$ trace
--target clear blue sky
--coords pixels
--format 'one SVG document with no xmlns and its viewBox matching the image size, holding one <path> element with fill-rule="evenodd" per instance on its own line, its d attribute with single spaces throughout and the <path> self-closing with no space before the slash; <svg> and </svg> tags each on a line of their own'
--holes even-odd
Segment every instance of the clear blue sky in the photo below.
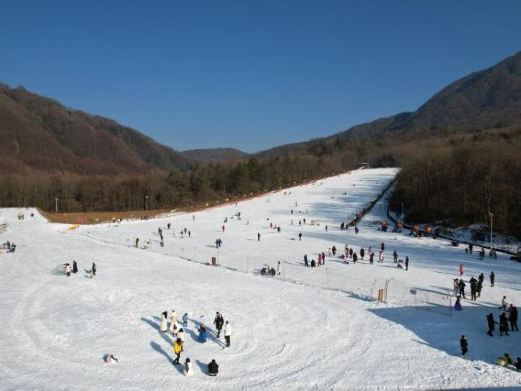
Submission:
<svg viewBox="0 0 521 391">
<path fill-rule="evenodd" d="M 231 146 L 250 151 L 331 134 L 356 124 L 399 112 L 413 110 L 446 84 L 470 72 L 490 66 L 521 49 L 521 1 L 446 0 L 374 1 L 295 0 L 121 1 L 28 1 L 2 2 L 0 17 L 0 80 L 12 86 L 23 85 L 28 89 L 57 99 L 67 106 L 106 116 L 133 127 L 176 149 Z"/>
</svg>

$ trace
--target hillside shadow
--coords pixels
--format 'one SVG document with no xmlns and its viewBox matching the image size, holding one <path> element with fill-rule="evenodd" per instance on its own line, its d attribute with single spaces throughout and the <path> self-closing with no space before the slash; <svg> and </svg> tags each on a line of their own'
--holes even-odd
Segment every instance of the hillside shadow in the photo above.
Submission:
<svg viewBox="0 0 521 391">
<path fill-rule="evenodd" d="M 416 342 L 447 353 L 453 356 L 460 357 L 461 353 L 459 342 L 461 335 L 465 335 L 469 343 L 469 351 L 468 358 L 494 364 L 497 359 L 506 352 L 510 353 L 514 358 L 521 355 L 521 333 L 512 332 L 509 336 L 499 337 L 497 324 L 493 338 L 487 335 L 487 326 L 486 317 L 488 313 L 493 313 L 495 320 L 499 321 L 498 307 L 481 305 L 477 306 L 467 305 L 463 302 L 463 311 L 449 311 L 449 307 L 432 303 L 422 306 L 372 308 L 368 311 L 382 318 L 400 325 L 414 333 L 418 338 Z"/>
</svg>

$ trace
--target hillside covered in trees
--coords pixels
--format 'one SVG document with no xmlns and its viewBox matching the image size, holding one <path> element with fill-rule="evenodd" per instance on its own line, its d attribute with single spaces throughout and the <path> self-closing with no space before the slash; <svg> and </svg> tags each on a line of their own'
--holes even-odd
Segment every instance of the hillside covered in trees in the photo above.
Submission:
<svg viewBox="0 0 521 391">
<path fill-rule="evenodd" d="M 232 149 L 198 150 L 179 153 L 134 130 L 107 119 L 66 108 L 57 102 L 20 89 L 0 86 L 0 206 L 36 206 L 46 210 L 54 210 L 56 197 L 61 211 L 94 211 L 142 209 L 147 202 L 148 208 L 174 208 L 206 204 L 274 189 L 353 169 L 363 161 L 376 166 L 402 166 L 392 204 L 397 208 L 403 201 L 409 220 L 426 222 L 444 220 L 448 223 L 487 222 L 489 209 L 495 214 L 495 226 L 500 230 L 521 236 L 520 179 L 521 109 L 521 52 L 492 67 L 470 75 L 449 85 L 412 113 L 403 113 L 357 126 L 333 136 L 280 147 L 250 155 Z"/>
</svg>

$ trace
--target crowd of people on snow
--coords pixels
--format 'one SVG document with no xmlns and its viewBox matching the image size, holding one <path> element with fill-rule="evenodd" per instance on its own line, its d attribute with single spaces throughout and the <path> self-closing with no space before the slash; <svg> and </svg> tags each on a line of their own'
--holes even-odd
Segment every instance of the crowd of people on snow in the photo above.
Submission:
<svg viewBox="0 0 521 391">
<path fill-rule="evenodd" d="M 374 263 L 375 252 L 371 246 L 368 247 L 367 253 L 364 247 L 360 248 L 358 254 L 353 248 L 349 248 L 347 243 L 344 247 L 344 253 L 339 255 L 338 256 L 344 263 L 349 264 L 349 259 L 355 265 L 359 259 L 363 261 L 365 256 L 369 253 L 369 265 Z M 303 256 L 303 262 L 305 267 L 315 267 L 325 265 L 326 253 L 322 251 L 317 253 L 317 262 L 314 258 L 309 261 L 307 253 Z M 395 262 L 398 268 L 408 271 L 410 261 L 408 255 L 404 259 L 400 259 L 396 250 L 394 250 L 393 255 L 394 264 Z M 383 264 L 384 260 L 385 243 L 383 241 L 380 246 L 378 262 Z M 328 249 L 328 256 L 336 257 L 338 252 L 337 247 L 334 245 Z"/>
<path fill-rule="evenodd" d="M 184 350 L 186 340 L 186 334 L 185 329 L 188 330 L 189 326 L 189 317 L 188 313 L 184 313 L 179 323 L 177 311 L 173 308 L 169 315 L 167 311 L 161 312 L 160 319 L 159 329 L 161 333 L 168 333 L 172 335 L 174 340 L 173 347 L 175 358 L 172 362 L 173 365 L 180 365 L 181 355 Z M 225 347 L 231 347 L 232 326 L 230 322 L 224 318 L 220 312 L 216 312 L 213 324 L 216 330 L 212 330 L 204 323 L 204 316 L 198 321 L 194 321 L 198 335 L 196 340 L 200 343 L 206 343 L 209 332 L 213 333 L 219 341 L 222 333 L 225 343 Z M 214 358 L 208 365 L 208 374 L 211 376 L 216 376 L 218 372 L 219 366 Z M 184 363 L 184 374 L 187 376 L 192 376 L 194 372 L 191 360 L 187 357 Z"/>
<path fill-rule="evenodd" d="M 497 324 L 499 331 L 499 336 L 509 336 L 509 332 L 518 332 L 518 312 L 517 307 L 513 304 L 508 302 L 507 297 L 503 296 L 499 308 L 498 306 L 499 313 L 497 322 L 493 312 L 486 314 L 487 330 L 487 335 L 494 336 L 495 329 Z M 465 281 L 462 277 L 464 274 L 464 265 L 460 263 L 459 270 L 460 278 L 455 278 L 453 282 L 453 293 L 456 298 L 454 309 L 458 311 L 463 311 L 462 299 L 467 299 L 465 290 L 467 285 Z M 475 301 L 480 298 L 484 285 L 485 276 L 481 272 L 476 279 L 473 275 L 468 282 L 470 286 L 470 300 Z M 517 370 L 521 370 L 521 359 L 517 356 L 517 361 L 513 361 L 508 353 L 506 353 L 495 362 L 499 365 L 504 366 L 513 365 Z M 468 340 L 464 334 L 460 339 L 461 356 L 465 357 L 468 352 Z M 492 270 L 489 275 L 490 287 L 494 287 L 495 283 L 495 274 Z M 472 252 L 472 245 L 466 252 Z"/>
</svg>

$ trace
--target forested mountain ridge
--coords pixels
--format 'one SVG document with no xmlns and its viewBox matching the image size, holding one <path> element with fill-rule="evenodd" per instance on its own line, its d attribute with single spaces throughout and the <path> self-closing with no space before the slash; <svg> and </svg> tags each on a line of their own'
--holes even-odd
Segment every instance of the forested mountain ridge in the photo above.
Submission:
<svg viewBox="0 0 521 391">
<path fill-rule="evenodd" d="M 413 113 L 402 113 L 356 126 L 332 136 L 283 146 L 249 155 L 231 149 L 199 150 L 180 153 L 159 144 L 142 134 L 108 119 L 69 109 L 54 101 L 31 93 L 21 88 L 0 87 L 0 206 L 38 206 L 47 211 L 55 208 L 55 198 L 59 198 L 61 211 L 111 211 L 150 208 L 172 208 L 211 204 L 230 198 L 240 197 L 279 188 L 346 171 L 366 161 L 375 166 L 402 166 L 392 204 L 399 207 L 403 201 L 408 217 L 416 221 L 443 221 L 456 224 L 487 222 L 488 210 L 494 213 L 494 228 L 521 236 L 521 157 L 521 52 L 490 68 L 467 76 L 444 88 Z"/>
<path fill-rule="evenodd" d="M 38 171 L 88 175 L 145 174 L 158 170 L 187 169 L 191 163 L 172 149 L 157 143 L 149 137 L 130 128 L 121 125 L 110 119 L 66 108 L 57 101 L 32 93 L 22 88 L 11 88 L 0 83 L 0 153 L 2 157 L 0 164 L 0 172 L 7 173 Z"/>
</svg>

